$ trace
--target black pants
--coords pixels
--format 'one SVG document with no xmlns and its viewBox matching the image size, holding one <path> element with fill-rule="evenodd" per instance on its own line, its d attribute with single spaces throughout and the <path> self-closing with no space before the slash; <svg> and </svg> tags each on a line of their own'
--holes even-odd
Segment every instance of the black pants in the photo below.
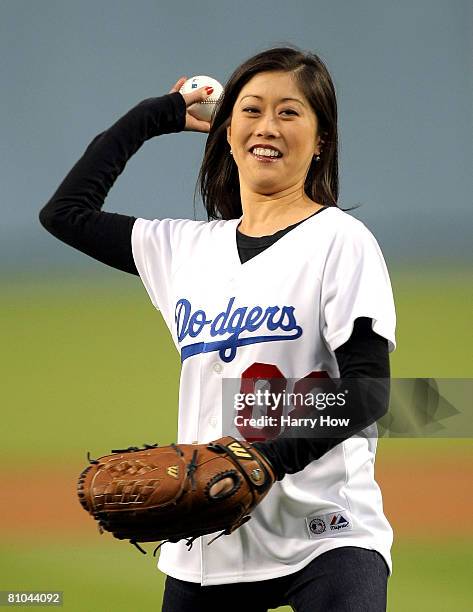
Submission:
<svg viewBox="0 0 473 612">
<path fill-rule="evenodd" d="M 167 576 L 165 584 L 162 612 L 262 612 L 288 604 L 296 612 L 386 612 L 388 569 L 383 558 L 378 552 L 357 547 L 341 547 L 327 552 L 316 558 L 300 571 L 287 576 L 256 582 L 246 582 L 207 586 L 180 580 Z"/>
</svg>

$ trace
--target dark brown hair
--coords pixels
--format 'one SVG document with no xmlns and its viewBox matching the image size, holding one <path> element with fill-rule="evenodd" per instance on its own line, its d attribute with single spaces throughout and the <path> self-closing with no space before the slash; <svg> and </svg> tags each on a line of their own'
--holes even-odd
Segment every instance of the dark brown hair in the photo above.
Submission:
<svg viewBox="0 0 473 612">
<path fill-rule="evenodd" d="M 335 90 L 331 77 L 324 63 L 315 53 L 303 51 L 295 46 L 290 46 L 270 48 L 249 58 L 234 71 L 224 86 L 224 93 L 216 107 L 206 143 L 204 155 L 197 181 L 196 190 L 200 187 L 201 197 L 209 219 L 221 219 L 226 220 L 239 218 L 242 214 L 238 169 L 229 151 L 226 129 L 230 122 L 234 105 L 241 90 L 248 81 L 258 73 L 272 71 L 291 72 L 299 88 L 309 102 L 318 119 L 319 132 L 323 142 L 319 162 L 313 156 L 303 189 L 309 198 L 327 206 L 337 206 L 339 189 L 338 172 L 338 149 L 337 106 Z"/>
</svg>

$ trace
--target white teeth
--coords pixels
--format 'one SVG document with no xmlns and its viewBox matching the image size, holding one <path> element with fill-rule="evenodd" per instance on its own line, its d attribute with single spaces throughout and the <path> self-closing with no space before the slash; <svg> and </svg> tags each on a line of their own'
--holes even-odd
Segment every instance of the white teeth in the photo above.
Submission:
<svg viewBox="0 0 473 612">
<path fill-rule="evenodd" d="M 262 156 L 275 157 L 279 157 L 282 155 L 276 151 L 271 149 L 261 148 L 254 148 L 253 151 L 252 151 L 254 155 Z"/>
</svg>

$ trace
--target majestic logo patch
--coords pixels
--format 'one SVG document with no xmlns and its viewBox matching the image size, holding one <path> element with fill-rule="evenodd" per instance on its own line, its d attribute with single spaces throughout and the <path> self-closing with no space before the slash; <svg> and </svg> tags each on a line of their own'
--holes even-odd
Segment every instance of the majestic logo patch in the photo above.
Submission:
<svg viewBox="0 0 473 612">
<path fill-rule="evenodd" d="M 336 514 L 338 515 L 334 515 L 330 523 L 330 529 L 333 530 L 337 530 L 342 529 L 348 527 L 349 523 L 349 521 L 341 514 Z"/>
<path fill-rule="evenodd" d="M 264 342 L 272 342 L 286 340 L 295 340 L 302 335 L 302 329 L 296 322 L 293 306 L 269 306 L 264 309 L 259 306 L 234 308 L 235 297 L 231 297 L 225 310 L 219 313 L 213 318 L 208 318 L 207 313 L 201 309 L 193 311 L 191 303 L 187 299 L 183 298 L 177 301 L 175 311 L 175 320 L 178 339 L 181 344 L 186 337 L 195 338 L 207 331 L 215 341 L 208 342 L 195 342 L 181 347 L 181 362 L 191 356 L 206 352 L 218 351 L 221 361 L 230 362 L 235 358 L 237 347 Z M 265 335 L 255 335 L 262 328 L 271 333 Z M 250 333 L 245 337 L 239 337 L 244 332 Z M 273 334 L 277 331 L 285 332 L 281 334 Z"/>
<path fill-rule="evenodd" d="M 305 518 L 309 536 L 310 538 L 329 537 L 339 534 L 340 532 L 352 530 L 352 523 L 349 512 L 345 510 L 340 511 L 342 512 L 330 513 Z"/>
</svg>

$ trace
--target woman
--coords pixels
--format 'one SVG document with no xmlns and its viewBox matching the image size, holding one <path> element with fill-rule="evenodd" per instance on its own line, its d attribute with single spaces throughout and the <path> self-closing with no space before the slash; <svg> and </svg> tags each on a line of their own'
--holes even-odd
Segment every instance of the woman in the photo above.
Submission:
<svg viewBox="0 0 473 612">
<path fill-rule="evenodd" d="M 354 430 L 331 438 L 281 438 L 253 442 L 273 465 L 278 479 L 248 523 L 209 546 L 206 535 L 189 551 L 183 542 L 164 544 L 158 566 L 167 576 L 162 610 L 176 612 L 246 608 L 258 612 L 289 603 L 297 612 L 357 610 L 365 612 L 385 610 L 387 581 L 391 570 L 392 531 L 383 513 L 380 491 L 374 479 L 375 440 L 366 427 L 387 410 L 387 394 L 376 392 L 368 397 L 349 382 L 360 378 L 389 379 L 389 352 L 395 349 L 395 312 L 389 277 L 381 251 L 369 229 L 338 207 L 337 109 L 335 92 L 328 70 L 317 55 L 286 47 L 269 49 L 247 60 L 230 77 L 211 124 L 194 118 L 188 108 L 210 94 L 203 88 L 186 95 L 178 92 L 186 77 L 180 78 L 167 95 L 144 100 L 94 139 L 39 215 L 42 224 L 58 238 L 108 265 L 140 276 L 154 306 L 160 310 L 182 358 L 178 441 L 203 443 L 220 437 L 222 424 L 222 379 L 237 379 L 260 372 L 295 382 L 321 375 L 340 378 L 358 397 L 363 415 Z M 105 197 L 130 157 L 151 137 L 184 130 L 209 133 L 199 178 L 201 193 L 210 221 L 143 219 L 101 211 Z M 212 495 L 232 484 L 221 480 Z"/>
</svg>

